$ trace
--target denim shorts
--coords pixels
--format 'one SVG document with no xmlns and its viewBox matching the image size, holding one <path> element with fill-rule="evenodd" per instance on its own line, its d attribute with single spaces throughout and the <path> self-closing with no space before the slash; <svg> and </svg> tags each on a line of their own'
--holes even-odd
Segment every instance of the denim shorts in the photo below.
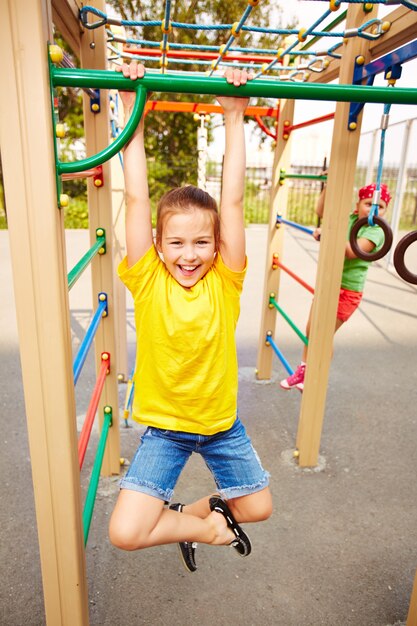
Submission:
<svg viewBox="0 0 417 626">
<path fill-rule="evenodd" d="M 237 419 L 229 430 L 208 436 L 176 431 L 163 430 L 152 427 L 148 427 L 142 436 L 141 441 L 126 475 L 120 482 L 121 488 L 138 491 L 166 501 L 170 502 L 179 476 L 189 458 L 193 452 L 201 454 L 215 481 L 218 493 L 225 499 L 230 499 L 251 494 L 264 489 L 269 483 L 269 474 L 264 470 L 242 423 Z"/>
</svg>

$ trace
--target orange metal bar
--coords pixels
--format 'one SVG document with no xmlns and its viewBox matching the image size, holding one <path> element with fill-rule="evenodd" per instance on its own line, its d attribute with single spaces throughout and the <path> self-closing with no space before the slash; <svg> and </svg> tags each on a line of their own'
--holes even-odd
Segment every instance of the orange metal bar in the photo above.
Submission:
<svg viewBox="0 0 417 626">
<path fill-rule="evenodd" d="M 296 274 L 287 267 L 280 262 L 278 254 L 274 253 L 272 261 L 272 269 L 274 270 L 279 267 L 294 279 L 301 285 L 310 292 L 314 295 L 314 288 L 308 284 Z"/>
<path fill-rule="evenodd" d="M 219 52 L 188 51 L 184 50 L 166 50 L 165 54 L 168 58 L 185 59 L 216 60 L 219 56 Z M 271 61 L 276 60 L 276 56 L 272 55 L 265 55 L 255 54 L 251 55 L 243 53 L 231 53 L 227 52 L 222 59 L 229 61 L 241 61 L 265 63 L 269 64 Z M 161 50 L 157 48 L 131 48 L 127 46 L 122 51 L 132 54 L 135 54 L 143 56 L 156 57 L 161 57 Z M 278 62 L 282 64 L 282 59 Z"/>
<path fill-rule="evenodd" d="M 270 131 L 263 122 L 260 116 L 258 115 L 254 115 L 255 119 L 257 122 L 259 126 L 267 135 L 271 137 L 275 140 L 277 139 L 277 134 Z"/>
<path fill-rule="evenodd" d="M 180 112 L 204 114 L 208 114 L 213 113 L 222 114 L 223 110 L 221 106 L 217 104 L 213 104 L 186 102 L 164 101 L 157 101 L 151 100 L 146 103 L 145 108 L 145 113 L 152 111 Z M 278 117 L 278 109 L 272 107 L 250 106 L 246 110 L 246 115 L 251 116 L 257 116 Z"/>
<path fill-rule="evenodd" d="M 285 128 L 285 132 L 290 132 L 294 130 L 310 126 L 315 124 L 324 122 L 333 119 L 335 115 L 335 113 L 331 113 L 326 115 L 302 122 L 298 124 L 292 125 Z"/>
<path fill-rule="evenodd" d="M 79 439 L 78 444 L 78 454 L 80 471 L 82 467 L 96 413 L 107 374 L 110 372 L 110 353 L 102 353 L 102 361 L 100 369 L 86 415 Z"/>
</svg>

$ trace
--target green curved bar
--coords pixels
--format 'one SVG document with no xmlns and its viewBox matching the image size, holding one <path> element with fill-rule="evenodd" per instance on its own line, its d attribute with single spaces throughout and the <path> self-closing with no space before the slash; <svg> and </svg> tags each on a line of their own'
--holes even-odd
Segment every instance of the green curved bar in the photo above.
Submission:
<svg viewBox="0 0 417 626">
<path fill-rule="evenodd" d="M 314 83 L 299 83 L 270 78 L 258 78 L 239 87 L 228 84 L 224 77 L 200 75 L 194 75 L 190 72 L 163 74 L 149 70 L 142 79 L 135 81 L 125 77 L 119 72 L 107 70 L 91 70 L 76 68 L 72 69 L 52 67 L 52 81 L 54 86 L 64 86 L 115 89 L 129 91 L 137 91 L 141 85 L 148 91 L 171 93 L 183 93 L 228 96 L 281 98 L 313 100 L 407 104 L 417 104 L 417 88 L 385 87 L 361 85 L 346 85 Z"/>
<path fill-rule="evenodd" d="M 147 93 L 143 85 L 139 84 L 136 87 L 136 97 L 132 113 L 124 129 L 117 138 L 104 149 L 95 155 L 84 159 L 72 162 L 65 162 L 57 161 L 57 170 L 59 174 L 79 172 L 94 167 L 103 163 L 111 158 L 119 152 L 129 140 L 133 134 L 141 118 L 146 102 Z"/>
</svg>

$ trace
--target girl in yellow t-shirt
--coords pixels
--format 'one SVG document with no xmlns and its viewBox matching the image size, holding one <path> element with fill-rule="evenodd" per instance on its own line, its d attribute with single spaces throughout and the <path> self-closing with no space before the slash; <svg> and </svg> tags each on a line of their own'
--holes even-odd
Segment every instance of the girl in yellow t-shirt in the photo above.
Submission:
<svg viewBox="0 0 417 626">
<path fill-rule="evenodd" d="M 268 474 L 264 469 L 237 414 L 237 364 L 235 332 L 246 265 L 243 202 L 245 163 L 244 115 L 248 102 L 246 98 L 220 97 L 219 101 L 224 110 L 226 141 L 220 214 L 215 201 L 208 193 L 191 185 L 171 190 L 162 197 L 158 207 L 155 244 L 153 238 L 147 181 L 143 118 L 124 151 L 127 256 L 119 266 L 119 276 L 133 295 L 137 336 L 137 352 L 133 415 L 146 429 L 127 473 L 121 482 L 121 490 L 111 518 L 109 532 L 112 544 L 123 549 L 134 550 L 169 543 L 178 543 L 184 564 L 189 571 L 196 571 L 195 551 L 197 542 L 215 545 L 232 545 L 242 557 L 251 552 L 251 542 L 239 523 L 265 520 L 271 515 L 272 508 Z M 170 503 L 178 477 L 193 452 L 201 454 L 216 482 L 216 493 L 191 504 Z M 228 69 L 225 75 L 226 81 L 238 87 L 251 78 L 244 70 Z M 133 62 L 122 66 L 124 76 L 139 81 L 144 75 L 144 67 Z M 134 94 L 121 93 L 126 116 L 131 114 Z"/>
</svg>

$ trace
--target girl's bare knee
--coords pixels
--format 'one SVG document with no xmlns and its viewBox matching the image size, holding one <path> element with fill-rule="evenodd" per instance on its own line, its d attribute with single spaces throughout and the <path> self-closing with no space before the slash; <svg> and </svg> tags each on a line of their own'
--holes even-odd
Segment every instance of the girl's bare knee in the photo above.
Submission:
<svg viewBox="0 0 417 626">
<path fill-rule="evenodd" d="M 112 545 L 120 549 L 126 550 L 130 551 L 135 550 L 140 548 L 137 533 L 135 532 L 124 523 L 118 523 L 112 519 L 111 519 L 109 527 L 109 538 Z"/>
<path fill-rule="evenodd" d="M 267 520 L 271 515 L 273 511 L 272 498 L 268 487 L 263 490 L 256 493 L 229 501 L 229 505 L 238 521 L 245 522 L 255 522 Z"/>
</svg>

